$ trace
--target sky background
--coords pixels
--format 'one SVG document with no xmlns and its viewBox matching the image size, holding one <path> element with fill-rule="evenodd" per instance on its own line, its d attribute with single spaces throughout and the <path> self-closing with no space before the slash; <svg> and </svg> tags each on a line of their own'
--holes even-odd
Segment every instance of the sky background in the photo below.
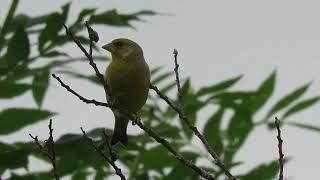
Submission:
<svg viewBox="0 0 320 180">
<path fill-rule="evenodd" d="M 150 67 L 164 66 L 168 69 L 173 69 L 172 48 L 178 49 L 181 74 L 184 77 L 190 77 L 195 87 L 199 87 L 243 74 L 243 78 L 233 89 L 243 90 L 256 88 L 273 70 L 277 70 L 277 83 L 274 95 L 266 106 L 270 107 L 275 101 L 295 88 L 310 81 L 312 85 L 304 97 L 311 97 L 319 94 L 320 84 L 319 78 L 320 40 L 320 1 L 312 0 L 284 0 L 280 1 L 274 0 L 263 1 L 251 0 L 210 0 L 192 1 L 182 0 L 178 1 L 166 0 L 140 0 L 130 4 L 130 1 L 74 0 L 71 9 L 69 23 L 78 14 L 79 10 L 85 7 L 100 7 L 100 11 L 115 8 L 122 12 L 133 12 L 143 9 L 150 9 L 170 15 L 147 17 L 143 19 L 147 22 L 137 22 L 133 23 L 137 30 L 128 28 L 96 27 L 101 39 L 98 46 L 105 44 L 115 38 L 122 37 L 133 39 L 143 47 L 146 60 Z M 55 82 L 51 80 L 52 85 L 48 92 L 43 107 L 58 112 L 58 116 L 53 117 L 56 136 L 69 132 L 80 133 L 79 127 L 83 127 L 88 130 L 97 127 L 113 127 L 112 115 L 110 111 L 84 104 L 68 93 Z M 288 126 L 284 126 L 282 130 L 284 142 L 284 154 L 293 158 L 285 167 L 285 176 L 293 180 L 308 179 L 314 179 L 318 176 L 320 143 L 318 134 Z M 251 135 L 236 158 L 240 161 L 244 161 L 246 165 L 233 172 L 242 172 L 262 162 L 277 158 L 277 144 L 275 131 L 270 132 L 264 127 L 256 129 Z M 59 9 L 67 1 L 61 0 L 50 1 L 24 0 L 18 5 L 18 11 L 31 15 L 38 15 Z M 42 137 L 47 137 L 47 120 L 35 125 L 29 126 L 13 135 L 1 136 L 0 140 L 6 142 L 30 140 L 26 133 L 31 132 Z M 80 81 L 60 76 L 72 87 L 86 97 L 104 100 L 104 94 L 100 87 Z M 308 110 L 291 117 L 289 121 L 303 122 L 320 126 L 319 117 L 319 104 Z M 0 108 L 19 106 L 36 107 L 30 92 L 12 101 L 0 101 Z M 10 5 L 11 0 L 1 0 L 0 11 L 0 22 L 2 23 Z M 71 68 L 79 71 L 92 73 L 91 67 L 84 65 L 76 65 Z M 80 50 L 71 46 L 69 53 L 80 56 Z M 137 127 L 130 126 L 128 133 L 140 132 Z M 99 64 L 100 71 L 104 71 L 106 64 Z M 35 163 L 31 169 L 37 169 L 40 163 Z M 204 118 L 209 114 L 201 114 L 199 119 Z M 256 117 L 262 117 L 267 109 Z"/>
</svg>

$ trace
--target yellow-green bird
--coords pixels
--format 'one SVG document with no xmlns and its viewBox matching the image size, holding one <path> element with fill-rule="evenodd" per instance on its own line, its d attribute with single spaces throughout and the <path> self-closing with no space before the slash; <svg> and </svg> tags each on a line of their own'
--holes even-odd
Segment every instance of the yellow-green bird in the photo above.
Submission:
<svg viewBox="0 0 320 180">
<path fill-rule="evenodd" d="M 112 99 L 112 103 L 117 107 L 132 113 L 136 113 L 140 110 L 147 100 L 150 82 L 150 71 L 148 65 L 145 61 L 142 48 L 138 44 L 131 40 L 123 38 L 119 38 L 112 41 L 112 42 L 105 45 L 102 48 L 108 51 L 112 54 L 112 61 L 106 69 L 105 78 L 106 83 L 108 84 L 110 88 Z M 118 109 L 113 109 L 115 119 L 115 123 L 113 136 L 111 140 L 111 144 L 113 145 L 120 141 L 123 145 L 127 145 L 128 141 L 127 136 L 127 128 L 129 120 L 127 117 L 120 113 Z M 111 98 L 107 97 L 108 102 L 110 102 Z"/>
</svg>

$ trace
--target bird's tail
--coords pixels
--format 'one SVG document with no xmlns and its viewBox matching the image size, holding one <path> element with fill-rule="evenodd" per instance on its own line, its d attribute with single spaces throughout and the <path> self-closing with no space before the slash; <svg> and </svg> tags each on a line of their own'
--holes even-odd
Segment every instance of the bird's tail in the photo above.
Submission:
<svg viewBox="0 0 320 180">
<path fill-rule="evenodd" d="M 127 133 L 127 128 L 129 120 L 125 117 L 120 115 L 115 115 L 115 123 L 113 135 L 111 141 L 111 145 L 115 145 L 116 144 L 120 141 L 123 145 L 127 146 L 128 142 Z"/>
</svg>

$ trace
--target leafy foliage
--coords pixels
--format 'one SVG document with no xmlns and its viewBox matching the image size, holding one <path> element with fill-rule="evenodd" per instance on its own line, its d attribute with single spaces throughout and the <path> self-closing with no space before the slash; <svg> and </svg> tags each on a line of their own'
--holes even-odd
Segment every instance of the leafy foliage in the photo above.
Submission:
<svg viewBox="0 0 320 180">
<path fill-rule="evenodd" d="M 14 14 L 18 1 L 14 0 L 0 32 L 0 61 L 0 100 L 17 98 L 30 90 L 37 107 L 33 108 L 17 107 L 10 107 L 0 110 L 0 135 L 10 135 L 27 126 L 47 119 L 56 114 L 52 111 L 42 109 L 42 105 L 45 100 L 45 95 L 50 85 L 49 75 L 53 72 L 57 72 L 98 85 L 96 76 L 68 70 L 67 66 L 73 63 L 86 62 L 83 57 L 71 57 L 65 49 L 58 48 L 71 42 L 65 35 L 62 24 L 68 22 L 70 25 L 70 29 L 83 44 L 89 44 L 87 37 L 82 35 L 84 21 L 88 18 L 91 24 L 134 28 L 131 21 L 140 21 L 142 16 L 157 15 L 154 11 L 144 10 L 129 14 L 123 14 L 114 9 L 97 13 L 95 8 L 81 10 L 74 22 L 69 23 L 68 18 L 71 4 L 67 3 L 59 10 L 34 17 L 24 14 Z M 243 162 L 236 162 L 234 158 L 245 143 L 251 132 L 258 126 L 270 126 L 269 119 L 277 113 L 283 114 L 283 125 L 288 124 L 302 129 L 320 132 L 319 127 L 288 121 L 289 117 L 314 105 L 320 100 L 319 96 L 301 99 L 309 87 L 310 83 L 300 86 L 280 99 L 272 106 L 263 119 L 257 120 L 254 115 L 263 110 L 265 105 L 275 92 L 277 75 L 274 70 L 256 89 L 239 91 L 230 89 L 244 77 L 242 75 L 195 89 L 188 77 L 182 84 L 182 107 L 191 122 L 197 125 L 199 119 L 198 114 L 204 109 L 211 109 L 211 114 L 206 121 L 202 132 L 209 143 L 230 169 L 243 164 Z M 199 179 L 198 175 L 189 169 L 183 166 L 161 146 L 157 144 L 145 134 L 129 136 L 130 140 L 127 149 L 116 145 L 115 150 L 121 163 L 125 169 L 126 175 L 131 179 Z M 56 157 L 60 176 L 70 175 L 72 179 L 86 179 L 93 175 L 95 180 L 101 180 L 113 176 L 114 172 L 83 138 L 80 134 L 65 134 L 56 141 Z M 179 120 L 177 115 L 170 107 L 164 106 L 162 101 L 152 93 L 150 93 L 148 102 L 141 111 L 140 116 L 148 121 L 144 122 L 157 132 L 160 136 L 165 138 L 186 158 L 194 162 L 208 158 L 208 154 L 194 147 L 194 135 L 186 125 Z M 15 174 L 15 170 L 21 168 L 28 169 L 29 164 L 28 160 L 30 155 L 49 163 L 47 159 L 40 154 L 32 142 L 22 142 L 8 143 L 0 142 L 0 177 L 6 170 L 10 175 L 10 179 L 34 180 L 43 179 L 52 179 L 51 170 L 46 171 L 28 172 L 24 174 Z M 266 179 L 273 179 L 279 171 L 275 160 L 267 163 L 263 163 L 249 171 L 238 175 L 239 179 L 247 180 Z M 163 93 L 172 93 L 175 87 L 173 72 L 165 70 L 161 66 L 151 70 L 153 84 L 157 85 Z M 102 128 L 90 130 L 87 134 L 99 144 L 105 141 Z M 223 174 L 214 162 L 209 162 L 203 168 L 223 179 Z M 32 45 L 28 39 L 34 34 L 37 38 L 36 46 Z M 95 56 L 95 60 L 106 61 L 111 60 L 106 57 Z M 225 115 L 226 111 L 232 111 L 230 119 Z M 170 98 L 174 102 L 178 101 L 175 95 Z M 34 56 L 29 55 L 33 50 L 38 53 Z M 111 135 L 113 131 L 108 129 L 107 133 Z M 221 127 L 225 121 L 227 126 Z M 41 60 L 41 65 L 36 64 Z"/>
</svg>

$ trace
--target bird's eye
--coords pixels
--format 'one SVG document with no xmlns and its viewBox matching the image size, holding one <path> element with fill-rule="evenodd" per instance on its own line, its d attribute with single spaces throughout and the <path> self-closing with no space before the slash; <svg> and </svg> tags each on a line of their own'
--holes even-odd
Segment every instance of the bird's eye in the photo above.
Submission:
<svg viewBox="0 0 320 180">
<path fill-rule="evenodd" d="M 125 44 L 122 42 L 118 42 L 120 41 L 112 43 L 117 47 L 121 47 Z"/>
</svg>

